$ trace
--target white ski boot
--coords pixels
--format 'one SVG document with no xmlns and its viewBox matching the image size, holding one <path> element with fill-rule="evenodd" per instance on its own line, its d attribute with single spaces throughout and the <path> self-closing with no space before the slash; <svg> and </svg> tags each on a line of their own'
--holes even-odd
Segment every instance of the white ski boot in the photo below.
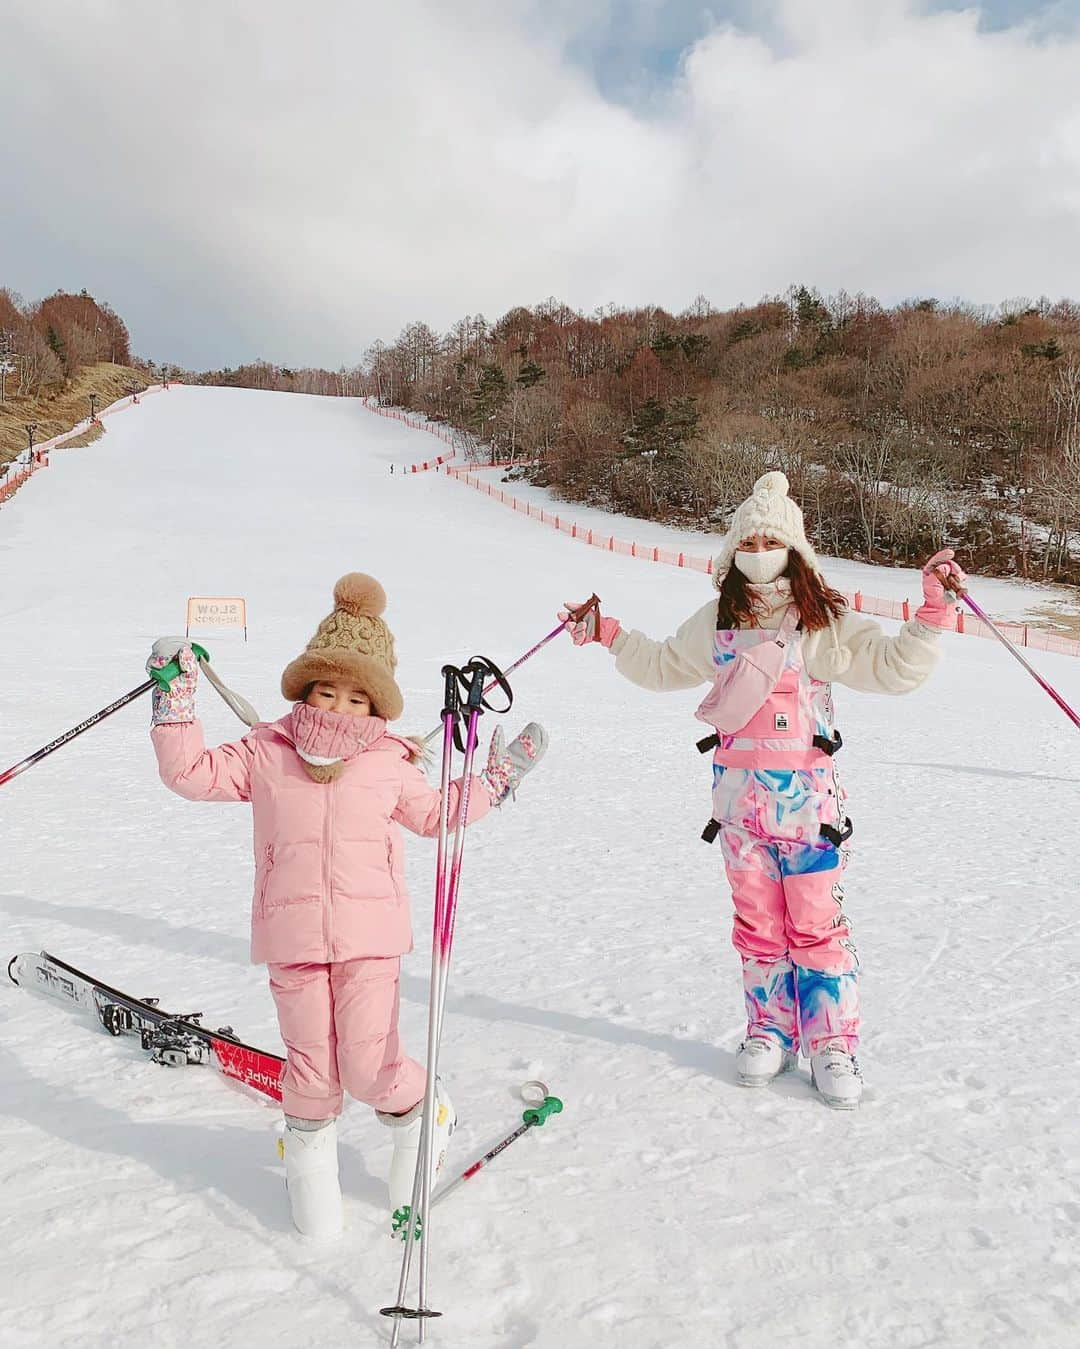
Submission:
<svg viewBox="0 0 1080 1349">
<path fill-rule="evenodd" d="M 855 1109 L 859 1104 L 863 1088 L 863 1082 L 856 1057 L 848 1053 L 844 1044 L 835 1042 L 828 1045 L 820 1052 L 811 1057 L 811 1078 L 813 1084 L 827 1105 L 836 1109 Z"/>
<path fill-rule="evenodd" d="M 300 1129 L 287 1124 L 279 1143 L 279 1154 L 285 1162 L 287 1187 L 294 1225 L 303 1236 L 318 1239 L 326 1239 L 339 1236 L 343 1229 L 342 1199 L 338 1176 L 336 1119 L 317 1129 Z"/>
<path fill-rule="evenodd" d="M 393 1130 L 393 1150 L 389 1179 L 389 1198 L 393 1235 L 405 1237 L 421 1140 L 423 1100 L 404 1115 L 398 1116 L 377 1112 L 378 1119 Z M 432 1180 L 432 1187 L 446 1160 L 449 1142 L 457 1120 L 455 1109 L 441 1081 L 437 1079 L 433 1139 L 433 1153 L 435 1164 Z"/>
<path fill-rule="evenodd" d="M 742 1042 L 736 1055 L 736 1069 L 738 1084 L 749 1087 L 764 1087 L 780 1075 L 796 1067 L 797 1055 L 783 1048 L 774 1036 L 751 1036 Z"/>
</svg>

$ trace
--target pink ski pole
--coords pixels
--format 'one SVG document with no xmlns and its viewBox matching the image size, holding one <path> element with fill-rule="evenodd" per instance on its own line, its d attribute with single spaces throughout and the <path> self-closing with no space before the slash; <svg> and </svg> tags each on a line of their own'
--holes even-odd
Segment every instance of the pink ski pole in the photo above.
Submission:
<svg viewBox="0 0 1080 1349">
<path fill-rule="evenodd" d="M 438 1068 L 475 751 L 478 743 L 478 723 L 484 709 L 508 711 L 513 695 L 504 674 L 492 662 L 476 656 L 461 670 L 449 665 L 444 667 L 443 752 L 429 1006 L 427 1073 L 419 1152 L 409 1207 L 394 1213 L 395 1228 L 404 1231 L 405 1246 L 399 1277 L 397 1303 L 380 1311 L 394 1320 L 390 1349 L 398 1346 L 403 1318 L 418 1320 L 420 1343 L 426 1342 L 426 1320 L 442 1315 L 429 1307 L 427 1298 L 430 1212 L 432 1200 L 432 1149 Z M 468 714 L 463 764 L 452 847 L 448 848 L 450 765 L 457 721 Z M 404 1303 L 415 1246 L 421 1235 L 418 1306 L 410 1308 Z M 489 688 L 499 685 L 507 696 L 507 708 L 494 709 L 485 701 L 484 675 L 493 675 Z M 460 700 L 459 683 L 467 693 L 464 707 Z"/>
<path fill-rule="evenodd" d="M 561 623 L 541 639 L 537 643 L 502 672 L 507 677 L 518 669 L 567 628 L 567 623 Z M 594 607 L 599 607 L 599 599 L 594 592 L 590 598 L 577 608 L 569 610 L 572 621 L 578 621 Z M 427 745 L 439 735 L 442 728 L 441 725 L 424 737 L 423 746 Z M 493 678 L 484 686 L 483 691 L 485 695 L 495 688 L 498 681 Z"/>
<path fill-rule="evenodd" d="M 937 571 L 937 575 L 946 589 L 957 595 L 1035 680 L 1070 719 L 1075 726 L 1080 730 L 1080 717 L 1070 705 L 1026 659 L 1016 647 L 994 623 L 956 577 Z"/>
</svg>

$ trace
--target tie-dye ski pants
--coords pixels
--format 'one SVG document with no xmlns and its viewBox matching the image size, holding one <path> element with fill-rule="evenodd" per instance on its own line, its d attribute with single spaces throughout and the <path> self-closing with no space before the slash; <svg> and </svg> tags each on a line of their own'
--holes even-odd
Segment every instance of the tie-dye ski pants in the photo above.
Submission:
<svg viewBox="0 0 1080 1349">
<path fill-rule="evenodd" d="M 754 770 L 714 767 L 713 809 L 735 907 L 733 942 L 742 959 L 749 1034 L 774 1036 L 785 1048 L 813 1055 L 829 1041 L 842 1041 L 853 1054 L 858 1044 L 859 1020 L 857 976 L 858 960 L 843 909 L 842 875 L 847 853 L 821 837 L 820 824 L 836 825 L 841 814 L 829 770 Z"/>
</svg>

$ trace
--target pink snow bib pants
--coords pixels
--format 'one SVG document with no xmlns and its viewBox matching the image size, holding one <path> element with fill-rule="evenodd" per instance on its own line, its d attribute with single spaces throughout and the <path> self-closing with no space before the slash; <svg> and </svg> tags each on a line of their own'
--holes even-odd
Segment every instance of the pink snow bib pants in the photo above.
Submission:
<svg viewBox="0 0 1080 1349">
<path fill-rule="evenodd" d="M 749 1035 L 773 1035 L 786 1049 L 813 1055 L 831 1041 L 840 1041 L 854 1054 L 858 1040 L 857 957 L 844 911 L 841 877 L 847 859 L 846 836 L 851 832 L 842 809 L 844 795 L 831 757 L 840 744 L 833 727 L 831 686 L 811 678 L 803 666 L 797 610 L 790 605 L 780 629 L 717 629 L 714 650 L 716 681 L 698 714 L 718 727 L 713 758 L 713 819 L 703 837 L 719 836 L 735 907 L 733 942 L 742 959 Z M 734 666 L 746 656 L 754 668 L 748 671 Z"/>
</svg>

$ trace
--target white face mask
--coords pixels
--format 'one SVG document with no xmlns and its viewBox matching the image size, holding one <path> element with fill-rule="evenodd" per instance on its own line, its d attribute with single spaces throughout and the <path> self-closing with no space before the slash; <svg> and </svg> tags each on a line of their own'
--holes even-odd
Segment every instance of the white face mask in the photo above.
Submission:
<svg viewBox="0 0 1080 1349">
<path fill-rule="evenodd" d="M 786 569 L 789 557 L 789 548 L 784 548 L 755 552 L 739 550 L 734 554 L 734 566 L 753 584 L 766 584 L 776 581 Z"/>
</svg>

